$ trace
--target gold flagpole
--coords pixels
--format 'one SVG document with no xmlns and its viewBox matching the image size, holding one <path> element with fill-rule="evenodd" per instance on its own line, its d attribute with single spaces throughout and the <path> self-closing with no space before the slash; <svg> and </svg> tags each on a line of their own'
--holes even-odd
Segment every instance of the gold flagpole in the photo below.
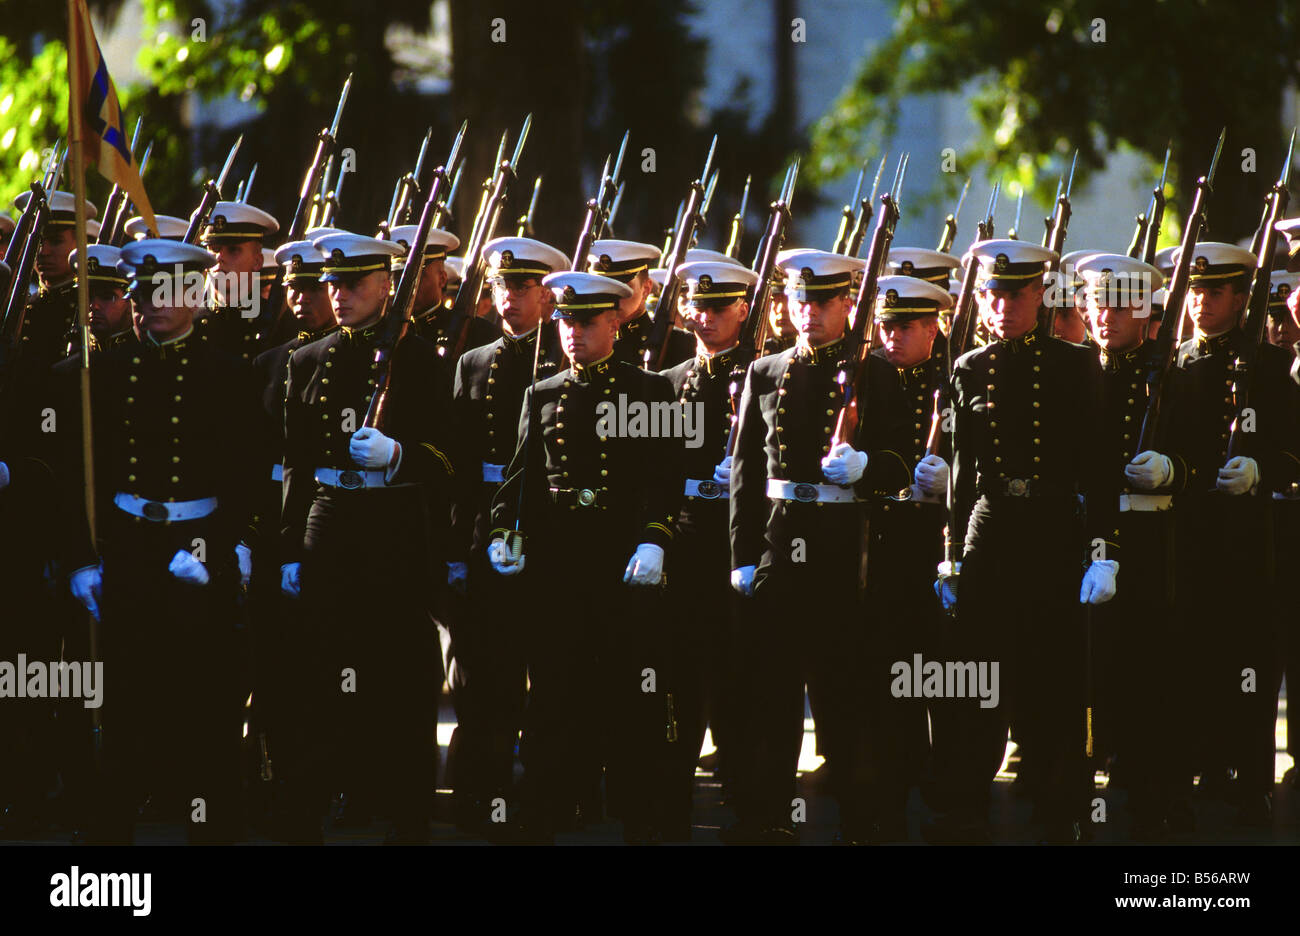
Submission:
<svg viewBox="0 0 1300 936">
<path fill-rule="evenodd" d="M 88 297 L 86 214 L 82 108 L 81 47 L 77 34 L 79 19 L 77 5 L 83 0 L 68 0 L 69 36 L 68 50 L 69 88 L 69 145 L 75 202 L 75 228 L 77 248 L 77 299 L 81 338 L 80 397 L 85 507 L 92 546 L 97 549 L 92 419 L 90 385 L 90 337 Z M 98 625 L 92 614 L 90 620 L 90 656 L 92 663 L 98 659 Z M 94 709 L 95 729 L 98 735 L 98 709 Z"/>
</svg>

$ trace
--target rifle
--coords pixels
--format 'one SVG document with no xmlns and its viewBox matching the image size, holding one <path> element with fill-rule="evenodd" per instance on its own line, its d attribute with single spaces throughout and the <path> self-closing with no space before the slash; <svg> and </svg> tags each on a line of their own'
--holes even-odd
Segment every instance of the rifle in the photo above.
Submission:
<svg viewBox="0 0 1300 936">
<path fill-rule="evenodd" d="M 207 224 L 214 206 L 222 197 L 221 191 L 243 139 L 242 133 L 237 139 L 231 149 L 220 173 L 216 180 L 208 179 L 202 186 L 203 193 L 198 207 L 192 216 L 183 240 L 186 244 L 196 244 L 203 229 Z"/>
<path fill-rule="evenodd" d="M 481 241 L 485 243 L 489 238 L 483 238 L 481 230 L 486 221 L 488 213 L 488 204 L 495 179 L 505 155 L 505 148 L 508 141 L 508 129 L 503 131 L 492 167 L 492 172 L 483 182 L 479 205 L 472 224 L 470 236 L 466 242 L 468 246 L 465 254 L 468 258 L 472 246 Z"/>
<path fill-rule="evenodd" d="M 671 335 L 681 287 L 680 267 L 684 262 L 686 253 L 695 236 L 697 226 L 703 222 L 702 207 L 705 194 L 704 180 L 710 177 L 717 140 L 714 134 L 701 175 L 692 182 L 666 267 L 667 275 L 656 309 L 644 353 L 644 367 L 655 372 L 663 369 L 669 339 Z"/>
<path fill-rule="evenodd" d="M 695 227 L 690 241 L 689 248 L 695 248 L 698 243 L 698 234 L 707 224 L 708 215 L 716 188 L 719 170 L 715 170 L 705 188 L 704 198 L 699 211 L 699 220 Z"/>
<path fill-rule="evenodd" d="M 870 196 L 860 202 L 859 209 L 847 245 L 847 255 L 855 257 L 859 255 L 865 236 L 868 224 L 872 217 L 872 205 L 875 200 L 880 179 L 884 170 L 887 154 L 882 156 L 881 162 L 876 174 Z"/>
<path fill-rule="evenodd" d="M 830 252 L 844 254 L 848 244 L 850 230 L 853 225 L 856 207 L 859 203 L 863 184 L 869 160 L 864 160 L 858 176 L 850 202 L 842 207 L 839 226 Z"/>
<path fill-rule="evenodd" d="M 1056 206 L 1058 205 L 1064 181 L 1064 177 L 1058 177 L 1058 185 L 1053 203 L 1053 214 L 1043 219 L 1045 227 L 1040 246 L 1047 248 L 1050 241 L 1055 219 Z"/>
<path fill-rule="evenodd" d="M 534 223 L 536 207 L 543 177 L 539 174 L 535 179 L 533 190 L 527 210 L 518 220 L 516 234 L 520 237 L 532 237 L 534 233 Z"/>
<path fill-rule="evenodd" d="M 36 259 L 49 218 L 48 194 L 60 176 L 68 151 L 66 145 L 60 154 L 57 141 L 41 182 L 32 182 L 30 188 L 31 193 L 8 244 L 5 260 L 11 271 L 10 281 L 4 287 L 4 304 L 0 309 L 0 373 L 8 369 L 4 366 L 10 357 L 17 353 L 27 308 L 29 290 Z"/>
<path fill-rule="evenodd" d="M 323 198 L 319 215 L 314 226 L 331 226 L 337 216 L 340 206 L 341 192 L 346 175 L 343 165 L 340 164 L 339 173 L 335 181 L 334 188 Z"/>
<path fill-rule="evenodd" d="M 837 378 L 844 395 L 833 434 L 835 442 L 852 443 L 857 433 L 860 416 L 865 410 L 865 403 L 858 391 L 859 386 L 865 391 L 865 376 L 874 328 L 874 309 L 878 280 L 883 270 L 899 216 L 898 198 L 905 176 L 909 155 L 905 152 L 900 158 L 891 190 L 880 197 L 881 210 L 874 229 L 863 278 L 855 304 L 852 326 L 845 341 L 845 354 Z"/>
<path fill-rule="evenodd" d="M 285 236 L 286 242 L 300 240 L 309 226 L 308 220 L 313 198 L 319 187 L 328 162 L 332 159 L 337 146 L 337 132 L 349 93 L 352 77 L 351 72 L 344 83 L 331 125 L 319 131 L 315 154 L 302 182 L 299 198 L 292 221 Z"/>
<path fill-rule="evenodd" d="M 966 265 L 955 308 L 950 330 L 945 380 L 934 394 L 934 408 L 927 444 L 927 455 L 939 455 L 942 439 L 944 413 L 949 407 L 953 398 L 953 376 L 956 362 L 967 349 L 973 336 L 976 316 L 974 309 L 974 296 L 978 267 L 976 260 L 972 255 Z M 958 521 L 956 500 L 952 474 L 950 470 L 946 500 L 948 519 L 944 531 L 945 560 L 954 566 L 960 557 L 961 540 L 953 538 Z M 996 205 L 1000 189 L 1000 181 L 992 189 L 985 218 L 978 223 L 976 242 L 992 238 Z"/>
<path fill-rule="evenodd" d="M 414 170 L 404 174 L 397 180 L 389 210 L 384 221 L 380 225 L 380 239 L 388 239 L 388 233 L 393 227 L 409 223 L 410 213 L 410 203 L 413 193 L 418 193 L 420 189 L 419 181 L 423 173 L 423 169 L 432 135 L 432 127 L 429 127 L 421 143 Z"/>
<path fill-rule="evenodd" d="M 363 422 L 364 426 L 382 429 L 392 370 L 393 355 L 409 327 L 412 310 L 424 266 L 423 257 L 424 245 L 432 228 L 432 221 L 444 186 L 448 184 L 447 166 L 455 163 L 467 129 L 466 120 L 454 140 L 447 161 L 435 169 L 417 229 L 410 246 L 407 261 L 403 267 L 390 306 L 381 323 L 375 350 L 374 363 L 377 369 L 377 381 Z"/>
<path fill-rule="evenodd" d="M 491 188 L 484 206 L 483 221 L 466 251 L 463 277 L 454 303 L 451 330 L 456 337 L 452 347 L 452 361 L 457 360 L 463 351 L 467 340 L 470 324 L 475 315 L 484 276 L 484 247 L 493 237 L 500 215 L 509 193 L 509 186 L 516 177 L 516 169 L 530 130 L 532 115 L 528 114 L 523 122 L 512 158 L 498 162 Z"/>
<path fill-rule="evenodd" d="M 112 188 L 101 218 L 102 223 L 95 243 L 104 244 L 111 244 L 112 227 L 125 196 L 121 187 L 116 182 Z M 134 156 L 142 123 L 142 117 L 137 119 L 132 135 L 129 148 L 130 158 L 134 162 Z"/>
<path fill-rule="evenodd" d="M 1153 264 L 1165 203 L 1164 190 L 1171 151 L 1171 145 L 1167 148 L 1161 176 L 1158 184 L 1152 191 L 1151 200 L 1145 213 L 1137 215 L 1135 222 L 1135 230 L 1127 252 L 1128 256 Z"/>
<path fill-rule="evenodd" d="M 129 197 L 124 197 L 115 216 L 112 221 L 110 239 L 106 242 L 113 246 L 120 246 L 122 241 L 124 224 L 132 215 L 135 206 Z M 139 164 L 139 173 L 142 180 L 145 176 L 150 160 L 153 144 L 152 138 L 147 145 Z"/>
<path fill-rule="evenodd" d="M 460 182 L 463 176 L 464 162 L 455 168 L 450 188 L 446 197 L 442 199 L 435 212 L 433 224 L 437 228 L 442 228 L 444 219 L 451 217 L 454 221 L 454 205 Z"/>
<path fill-rule="evenodd" d="M 1007 236 L 1010 239 L 1018 239 L 1018 233 L 1020 226 L 1023 202 L 1023 187 L 1018 191 L 1016 213 L 1012 228 L 1009 229 Z"/>
<path fill-rule="evenodd" d="M 1051 232 L 1046 246 L 1054 252 L 1054 256 L 1049 262 L 1048 272 L 1053 275 L 1059 273 L 1060 259 L 1071 215 L 1070 196 L 1077 158 L 1077 149 L 1070 170 L 1069 179 L 1064 191 L 1058 195 Z M 1049 337 L 1053 335 L 1057 306 L 1055 302 L 1047 308 L 1046 323 L 1046 333 Z"/>
<path fill-rule="evenodd" d="M 668 260 L 672 252 L 678 229 L 679 230 L 685 209 L 686 202 L 680 200 L 673 225 L 665 231 L 665 242 L 661 251 L 660 266 L 666 268 L 668 264 Z"/>
<path fill-rule="evenodd" d="M 630 131 L 625 135 L 612 171 L 608 156 L 605 162 L 596 196 L 587 200 L 584 220 L 572 258 L 575 270 L 582 270 L 586 265 L 588 256 L 594 242 L 602 237 L 607 218 L 612 210 L 612 203 L 619 189 L 622 168 Z"/>
<path fill-rule="evenodd" d="M 964 185 L 953 213 L 949 214 L 944 221 L 944 229 L 937 247 L 938 252 L 948 253 L 956 236 L 959 216 L 962 205 L 969 189 L 970 179 L 968 178 Z"/>
<path fill-rule="evenodd" d="M 605 225 L 606 233 L 611 237 L 616 236 L 614 226 L 622 201 L 625 189 L 625 181 L 619 183 L 618 189 L 608 215 Z"/>
<path fill-rule="evenodd" d="M 242 196 L 242 201 L 247 202 L 251 196 L 251 191 L 259 168 L 259 164 L 255 162 L 251 169 L 243 187 Z"/>
<path fill-rule="evenodd" d="M 739 251 L 744 234 L 745 224 L 745 218 L 752 176 L 747 174 L 739 209 L 732 219 L 729 237 L 725 252 L 728 257 L 735 258 Z"/>
<path fill-rule="evenodd" d="M 1244 325 L 1245 347 L 1233 362 L 1234 382 L 1233 390 L 1237 413 L 1231 426 L 1227 455 L 1229 459 L 1242 454 L 1247 448 L 1245 434 L 1242 427 L 1245 414 L 1249 411 L 1251 394 L 1259 378 L 1257 363 L 1259 346 L 1265 341 L 1267 312 L 1271 289 L 1271 273 L 1279 235 L 1276 224 L 1284 219 L 1289 200 L 1288 186 L 1292 159 L 1295 148 L 1296 131 L 1293 130 L 1285 161 L 1278 179 L 1266 197 L 1265 224 L 1257 254 L 1256 268 L 1246 306 L 1246 316 Z"/>
<path fill-rule="evenodd" d="M 786 231 L 791 221 L 790 207 L 801 161 L 797 159 L 789 166 L 777 200 L 771 204 L 769 217 L 753 267 L 759 278 L 754 285 L 752 293 L 747 296 L 749 311 L 741 329 L 740 344 L 743 349 L 759 353 L 764 345 L 772 286 L 772 274 L 776 266 L 776 258 L 782 247 Z"/>
<path fill-rule="evenodd" d="M 1136 451 L 1152 450 L 1159 432 L 1169 375 L 1177 350 L 1176 334 L 1180 329 L 1194 248 L 1206 223 L 1206 207 L 1212 192 L 1213 181 L 1226 136 L 1226 126 L 1220 136 L 1207 174 L 1197 179 L 1192 208 L 1184 231 L 1178 258 L 1166 289 L 1165 313 L 1159 327 L 1152 356 L 1152 367 L 1147 374 L 1148 400 Z"/>
</svg>

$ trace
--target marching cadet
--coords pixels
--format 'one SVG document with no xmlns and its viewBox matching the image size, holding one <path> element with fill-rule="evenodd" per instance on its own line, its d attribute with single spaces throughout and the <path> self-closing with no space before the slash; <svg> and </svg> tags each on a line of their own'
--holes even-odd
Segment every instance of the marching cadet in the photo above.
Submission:
<svg viewBox="0 0 1300 936">
<path fill-rule="evenodd" d="M 735 595 L 730 587 L 729 494 L 732 457 L 729 451 L 737 398 L 754 351 L 740 346 L 742 326 L 750 311 L 745 296 L 758 278 L 751 270 L 725 259 L 688 262 L 679 269 L 686 291 L 686 306 L 699 347 L 697 356 L 661 373 L 669 379 L 684 413 L 690 413 L 695 435 L 684 439 L 685 484 L 669 571 L 673 572 L 668 591 L 673 633 L 675 706 L 679 721 L 678 782 L 673 802 L 679 811 L 678 840 L 688 839 L 695 768 L 707 725 L 711 730 L 724 778 L 733 770 L 739 755 L 734 750 L 739 713 L 736 697 L 733 644 L 736 637 Z"/>
<path fill-rule="evenodd" d="M 173 216 L 159 214 L 155 216 L 157 234 L 160 239 L 177 240 L 182 240 L 187 232 L 189 224 L 185 219 Z M 123 230 L 126 235 L 138 240 L 147 238 L 151 236 L 145 219 L 141 216 L 134 216 L 124 223 Z"/>
<path fill-rule="evenodd" d="M 262 265 L 259 279 L 261 300 L 264 302 L 268 301 L 272 289 L 275 284 L 275 280 L 279 273 L 279 268 L 275 258 L 275 250 L 264 246 L 262 250 Z"/>
<path fill-rule="evenodd" d="M 955 443 L 953 481 L 956 515 L 954 537 L 964 537 L 962 559 L 951 568 L 942 563 L 936 589 L 945 608 L 956 607 L 957 623 L 951 648 L 958 659 L 1000 663 L 1000 702 L 988 708 L 971 698 L 949 703 L 967 724 L 949 781 L 949 813 L 927 831 L 930 839 L 986 840 L 990 787 L 1003 759 L 1009 723 L 1033 754 L 1040 780 L 1036 808 L 1048 842 L 1077 842 L 1092 783 L 1084 757 L 1084 632 L 1079 603 L 1100 604 L 1113 597 L 1118 569 L 1117 486 L 1107 462 L 1103 424 L 1101 367 L 1094 352 L 1047 335 L 1041 319 L 1045 265 L 1053 252 L 1021 240 L 988 240 L 972 246 L 991 342 L 962 356 L 954 367 Z M 1092 559 L 1081 576 L 1083 558 Z"/>
<path fill-rule="evenodd" d="M 144 341 L 123 343 L 99 353 L 92 369 L 98 543 L 92 541 L 80 491 L 80 447 L 65 437 L 67 496 L 80 515 L 65 544 L 72 592 L 101 623 L 101 657 L 115 689 L 106 694 L 103 714 L 107 779 L 91 840 L 130 841 L 137 807 L 146 795 L 188 817 L 190 841 L 231 841 L 240 837 L 239 756 L 241 702 L 237 678 L 238 571 L 234 546 L 248 519 L 254 468 L 247 439 L 256 406 L 245 365 L 193 337 L 196 307 L 185 304 L 214 258 L 200 247 L 147 238 L 122 248 L 122 260 L 131 268 L 133 296 L 143 314 Z"/>
<path fill-rule="evenodd" d="M 286 393 L 284 487 L 281 552 L 283 592 L 303 599 L 302 613 L 315 638 L 314 699 L 308 730 L 318 757 L 317 776 L 341 781 L 334 789 L 358 792 L 364 805 L 376 806 L 381 795 L 394 825 L 390 842 L 427 842 L 435 768 L 434 734 L 440 673 L 435 676 L 436 636 L 428 615 L 430 581 L 446 549 L 450 486 L 455 473 L 449 393 L 436 350 L 420 336 L 408 334 L 394 347 L 383 429 L 361 426 L 381 374 L 374 355 L 390 297 L 390 260 L 401 253 L 399 244 L 341 232 L 314 241 L 324 258 L 322 275 L 339 328 L 291 353 Z"/>
<path fill-rule="evenodd" d="M 1104 691 L 1099 703 L 1096 735 L 1112 743 L 1129 790 L 1130 839 L 1160 840 L 1166 832 L 1190 832 L 1195 818 L 1189 800 L 1192 776 L 1186 753 L 1192 740 L 1179 719 L 1169 724 L 1168 705 L 1186 706 L 1192 688 L 1185 683 L 1186 648 L 1174 610 L 1174 539 L 1173 494 L 1186 487 L 1188 463 L 1171 448 L 1170 431 L 1155 441 L 1161 450 L 1137 450 L 1148 402 L 1147 376 L 1153 366 L 1154 343 L 1146 338 L 1148 317 L 1163 276 L 1155 267 L 1124 255 L 1094 252 L 1081 258 L 1076 268 L 1102 363 L 1104 424 L 1108 470 L 1120 480 L 1119 529 L 1126 556 L 1124 580 L 1115 600 L 1094 613 L 1096 657 Z M 1179 417 L 1177 387 L 1172 387 L 1165 405 L 1166 421 Z"/>
<path fill-rule="evenodd" d="M 555 327 L 549 320 L 554 306 L 553 292 L 541 283 L 547 274 L 571 268 L 569 257 L 548 245 L 524 237 L 499 240 L 487 256 L 487 279 L 502 316 L 504 334 L 492 343 L 466 351 L 457 363 L 454 392 L 457 425 L 465 461 L 453 510 L 453 547 L 449 555 L 448 586 L 466 597 L 449 616 L 444 661 L 458 722 L 448 749 L 447 768 L 458 825 L 466 832 L 480 827 L 490 816 L 492 799 L 510 796 L 515 743 L 522 725 L 526 680 L 521 625 L 532 617 L 525 579 L 503 579 L 491 571 L 486 552 L 490 540 L 492 500 L 515 453 L 521 405 L 533 378 L 535 358 L 539 381 L 558 373 L 562 356 Z M 537 346 L 539 333 L 543 342 L 539 358 Z"/>
<path fill-rule="evenodd" d="M 85 274 L 87 280 L 92 352 L 111 349 L 121 344 L 135 342 L 136 338 L 132 326 L 131 301 L 127 293 L 129 285 L 129 268 L 121 260 L 121 249 L 107 245 L 88 244 Z M 80 365 L 80 343 L 78 339 L 76 352 L 57 365 L 55 369 L 74 368 Z M 69 255 L 69 263 L 78 279 L 83 273 L 76 249 Z"/>
<path fill-rule="evenodd" d="M 1179 501 L 1180 618 L 1195 653 L 1193 672 L 1200 688 L 1196 698 L 1205 706 L 1196 719 L 1204 743 L 1199 762 L 1203 788 L 1214 794 L 1230 793 L 1229 771 L 1235 768 L 1239 823 L 1259 827 L 1270 826 L 1277 688 L 1282 672 L 1270 603 L 1272 534 L 1269 528 L 1273 492 L 1286 491 L 1300 476 L 1297 454 L 1296 387 L 1288 379 L 1289 355 L 1266 341 L 1252 348 L 1240 325 L 1256 257 L 1249 251 L 1227 243 L 1197 243 L 1191 264 L 1187 308 L 1196 331 L 1178 350 L 1177 365 L 1186 380 L 1188 405 L 1198 418 L 1182 421 L 1175 447 L 1189 462 L 1189 478 Z M 1242 418 L 1239 438 L 1233 428 L 1247 388 L 1249 411 Z M 1238 361 L 1249 366 L 1249 373 L 1240 373 Z"/>
<path fill-rule="evenodd" d="M 665 739 L 676 733 L 657 636 L 661 622 L 647 612 L 648 590 L 661 586 L 664 555 L 680 505 L 683 480 L 677 443 L 663 426 L 645 427 L 658 408 L 674 410 L 669 380 L 613 357 L 619 306 L 634 290 L 615 279 L 581 272 L 557 272 L 542 280 L 555 294 L 561 341 L 571 365 L 525 393 L 517 450 L 493 505 L 494 530 L 486 555 L 500 575 L 518 574 L 528 561 L 533 612 L 528 653 L 531 687 L 523 745 L 525 768 L 524 835 L 545 842 L 573 811 L 574 792 L 587 782 L 585 745 L 594 744 L 606 770 L 608 792 L 617 791 L 625 841 L 653 841 L 663 834 L 662 798 L 656 794 L 666 771 Z M 594 739 L 583 738 L 579 730 L 593 710 L 600 716 Z M 574 588 L 567 571 L 581 569 L 582 585 Z M 513 530 L 527 536 L 521 549 Z"/>
<path fill-rule="evenodd" d="M 627 285 L 632 292 L 619 303 L 619 330 L 614 349 L 615 359 L 641 367 L 653 322 L 646 305 L 653 288 L 649 273 L 650 265 L 659 261 L 660 249 L 652 245 L 623 240 L 606 239 L 594 241 L 587 260 L 589 272 L 615 279 Z M 688 331 L 674 326 L 669 336 L 664 362 L 669 367 L 691 358 L 695 350 L 695 341 Z M 669 314 L 676 315 L 676 310 L 667 310 Z"/>
<path fill-rule="evenodd" d="M 1275 271 L 1273 275 L 1270 303 L 1269 337 L 1272 343 L 1288 351 L 1292 356 L 1291 374 L 1294 380 L 1300 382 L 1300 304 L 1300 277 Z M 1300 491 L 1294 483 L 1288 488 L 1274 493 L 1276 515 L 1277 551 L 1276 569 L 1281 570 L 1300 567 Z M 1285 574 L 1277 574 L 1276 603 L 1286 652 L 1285 661 L 1286 683 L 1288 687 L 1300 686 L 1300 624 L 1288 588 L 1290 580 Z M 1287 753 L 1292 757 L 1293 765 L 1282 778 L 1295 790 L 1300 787 L 1300 730 L 1293 730 L 1288 726 Z"/>
<path fill-rule="evenodd" d="M 1079 268 L 1081 262 L 1097 251 L 1077 250 L 1064 255 L 1061 260 L 1060 269 L 1057 274 L 1057 282 L 1063 286 L 1068 282 L 1068 289 L 1064 289 L 1070 300 L 1058 305 L 1054 323 L 1054 336 L 1074 344 L 1093 344 L 1087 324 L 1087 301 L 1084 281 Z"/>
<path fill-rule="evenodd" d="M 872 841 L 906 840 L 904 810 L 910 786 L 920 780 L 930 750 L 925 702 L 892 694 L 894 662 L 935 658 L 941 620 L 932 589 L 933 569 L 943 559 L 942 530 L 947 518 L 944 504 L 949 472 L 946 434 L 941 434 L 937 453 L 928 454 L 927 435 L 936 392 L 947 378 L 947 365 L 939 352 L 939 317 L 953 302 L 945 287 L 948 266 L 910 251 L 896 260 L 908 273 L 879 279 L 875 313 L 883 345 L 871 353 L 867 374 L 865 425 L 860 433 L 868 459 L 863 481 L 872 492 L 866 600 L 868 611 L 869 656 L 865 763 L 860 773 L 873 809 L 866 828 L 854 831 Z"/>
<path fill-rule="evenodd" d="M 745 646 L 741 650 L 742 693 L 752 735 L 742 747 L 751 758 L 743 765 L 733 840 L 794 841 L 792 799 L 803 732 L 804 686 L 813 700 L 817 734 L 835 778 L 853 777 L 857 710 L 854 689 L 861 677 L 863 626 L 859 589 L 863 515 L 858 499 L 868 458 L 858 445 L 831 443 L 842 393 L 837 382 L 844 352 L 843 341 L 851 307 L 850 285 L 861 260 L 815 249 L 789 252 L 781 263 L 800 340 L 795 348 L 757 359 L 749 368 L 741 400 L 738 432 L 731 470 L 731 580 L 734 589 L 753 600 L 746 602 Z M 845 834 L 856 841 L 864 821 L 861 792 L 841 782 L 841 810 Z"/>
<path fill-rule="evenodd" d="M 39 291 L 30 299 L 26 312 L 21 336 L 23 363 L 21 372 L 41 382 L 54 363 L 66 356 L 70 334 L 76 329 L 77 306 L 73 271 L 68 257 L 76 247 L 75 198 L 70 192 L 54 191 L 49 194 L 49 216 L 35 260 Z M 20 211 L 25 208 L 31 193 L 23 192 L 13 203 Z M 97 210 L 93 204 L 86 201 L 87 220 L 95 217 Z"/>
<path fill-rule="evenodd" d="M 951 307 L 958 298 L 952 282 L 953 272 L 961 269 L 961 260 L 955 256 L 938 251 L 921 248 L 892 247 L 889 252 L 887 262 L 893 274 L 920 278 L 948 292 L 954 302 L 939 312 L 940 333 L 935 338 L 932 355 L 936 359 L 948 360 L 948 341 L 943 322 L 951 318 Z"/>
<path fill-rule="evenodd" d="M 201 243 L 215 254 L 217 261 L 209 276 L 208 311 L 197 323 L 199 338 L 216 342 L 218 346 L 249 361 L 260 351 L 261 306 L 260 275 L 263 264 L 263 239 L 279 231 L 279 224 L 270 214 L 246 203 L 223 201 L 215 204 L 209 219 L 200 236 Z"/>
<path fill-rule="evenodd" d="M 254 383 L 259 395 L 262 451 L 253 520 L 238 551 L 248 592 L 252 642 L 253 732 L 257 744 L 262 779 L 278 783 L 275 793 L 285 792 L 273 804 L 274 835 L 292 840 L 316 841 L 320 834 L 311 817 L 303 815 L 303 759 L 301 726 L 308 715 L 303 708 L 304 688 L 295 682 L 294 652 L 309 639 L 310 624 L 304 625 L 281 590 L 280 522 L 282 495 L 286 391 L 289 359 L 296 350 L 319 339 L 337 327 L 327 288 L 320 280 L 325 258 L 310 240 L 290 242 L 275 250 L 275 260 L 282 267 L 287 307 L 298 330 L 296 336 L 256 356 L 252 365 Z"/>
<path fill-rule="evenodd" d="M 452 332 L 453 320 L 451 311 L 444 303 L 449 276 L 445 262 L 448 252 L 457 248 L 461 242 L 456 236 L 440 229 L 431 228 L 423 252 L 425 267 L 420 279 L 420 289 L 413 302 L 413 326 L 419 335 L 437 346 L 439 354 L 449 358 L 449 364 L 454 365 L 453 354 L 459 335 Z M 476 316 L 468 321 L 468 331 L 462 352 L 487 344 L 499 337 L 502 331 L 490 322 Z M 389 238 L 402 246 L 405 252 L 393 261 L 394 283 L 409 260 L 410 246 L 418 231 L 418 225 L 403 225 L 392 229 Z"/>
</svg>

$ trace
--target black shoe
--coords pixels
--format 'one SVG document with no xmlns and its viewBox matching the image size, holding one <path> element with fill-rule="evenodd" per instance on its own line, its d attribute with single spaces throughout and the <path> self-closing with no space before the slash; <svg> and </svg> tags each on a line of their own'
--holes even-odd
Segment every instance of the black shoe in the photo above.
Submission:
<svg viewBox="0 0 1300 936">
<path fill-rule="evenodd" d="M 1271 797 L 1268 793 L 1244 796 L 1235 818 L 1235 822 L 1239 825 L 1257 829 L 1270 829 L 1272 825 L 1272 814 Z"/>
</svg>

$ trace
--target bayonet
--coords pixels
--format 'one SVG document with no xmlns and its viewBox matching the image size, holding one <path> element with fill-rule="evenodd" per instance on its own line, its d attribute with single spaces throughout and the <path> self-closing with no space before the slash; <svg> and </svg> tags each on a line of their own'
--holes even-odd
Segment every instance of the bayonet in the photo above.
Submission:
<svg viewBox="0 0 1300 936">
<path fill-rule="evenodd" d="M 336 138 L 338 129 L 350 90 L 353 74 L 349 73 L 341 91 L 339 99 L 334 116 L 329 129 L 329 136 Z"/>
<path fill-rule="evenodd" d="M 611 182 L 619 183 L 630 136 L 630 130 L 627 130 L 621 143 L 611 178 Z"/>
<path fill-rule="evenodd" d="M 1008 238 L 1017 239 L 1021 224 L 1023 200 L 1023 187 L 1018 186 L 1017 203 L 1015 218 L 1013 227 L 1008 233 Z"/>
<path fill-rule="evenodd" d="M 1065 188 L 1065 196 L 1069 198 L 1072 187 L 1073 180 L 1077 163 L 1078 150 L 1076 148 L 1074 152 L 1067 182 Z"/>
<path fill-rule="evenodd" d="M 250 197 L 253 184 L 255 180 L 258 169 L 258 163 L 254 163 L 245 184 L 243 194 L 243 201 L 247 202 Z"/>
<path fill-rule="evenodd" d="M 1216 147 L 1206 179 L 1208 183 L 1212 186 L 1226 136 L 1226 125 L 1222 131 Z"/>
<path fill-rule="evenodd" d="M 525 118 L 519 134 L 510 164 L 512 169 L 517 168 L 520 159 L 531 128 L 532 114 L 528 113 Z"/>
<path fill-rule="evenodd" d="M 625 188 L 625 182 L 620 182 L 605 225 L 607 230 L 612 234 L 613 230 L 613 225 L 622 202 Z"/>
<path fill-rule="evenodd" d="M 226 161 L 216 181 L 216 187 L 219 194 L 225 183 L 226 179 L 233 164 L 238 151 L 242 143 L 243 137 L 241 133 L 229 151 Z"/>
</svg>

